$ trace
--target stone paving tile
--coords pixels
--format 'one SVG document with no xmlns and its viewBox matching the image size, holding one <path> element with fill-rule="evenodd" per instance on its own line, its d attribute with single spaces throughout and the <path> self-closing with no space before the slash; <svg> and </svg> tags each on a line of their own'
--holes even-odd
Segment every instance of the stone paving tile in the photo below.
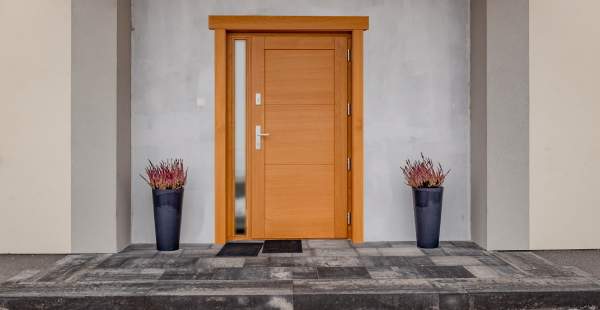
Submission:
<svg viewBox="0 0 600 310">
<path fill-rule="evenodd" d="M 380 267 L 401 266 L 405 266 L 409 265 L 405 257 L 393 256 L 372 256 L 368 257 L 359 257 L 360 264 L 366 267 Z"/>
<path fill-rule="evenodd" d="M 457 284 L 460 284 L 468 293 L 495 292 L 535 291 L 584 291 L 589 290 L 600 291 L 600 286 L 591 279 L 581 278 L 563 278 L 559 277 L 555 278 L 505 278 L 473 279 L 456 279 Z"/>
<path fill-rule="evenodd" d="M 112 282 L 139 281 L 158 280 L 163 275 L 164 271 L 163 269 L 94 269 L 84 273 L 78 278 L 78 282 Z"/>
<path fill-rule="evenodd" d="M 243 267 L 268 267 L 270 262 L 270 258 L 268 257 L 247 257 L 244 259 L 244 263 Z"/>
<path fill-rule="evenodd" d="M 212 280 L 239 280 L 241 279 L 241 275 L 243 268 L 216 268 L 212 270 Z"/>
<path fill-rule="evenodd" d="M 51 270 L 44 275 L 40 277 L 37 281 L 42 282 L 57 282 L 66 281 L 89 266 L 96 266 L 102 261 L 100 260 L 106 259 L 106 256 L 89 255 L 73 255 L 69 256 L 65 259 L 60 260 Z"/>
<path fill-rule="evenodd" d="M 156 250 L 156 245 L 152 243 L 137 243 L 135 244 L 131 244 L 121 251 L 121 253 L 127 252 L 135 250 Z"/>
<path fill-rule="evenodd" d="M 214 248 L 200 249 L 188 248 L 190 249 L 187 248 L 183 250 L 183 253 L 181 253 L 181 257 L 189 256 L 198 257 L 213 257 L 218 253 L 220 249 Z"/>
<path fill-rule="evenodd" d="M 318 249 L 324 249 L 343 248 L 350 248 L 350 242 L 347 240 L 308 240 L 308 244 L 309 248 Z"/>
<path fill-rule="evenodd" d="M 384 241 L 380 241 L 378 242 L 372 242 L 356 243 L 352 243 L 352 247 L 357 248 L 355 249 L 366 248 L 386 248 L 391 247 L 391 244 L 388 242 Z"/>
<path fill-rule="evenodd" d="M 314 249 L 314 254 L 315 256 L 328 257 L 343 257 L 358 256 L 358 253 L 352 248 L 337 248 L 333 249 L 327 248 L 325 249 Z"/>
<path fill-rule="evenodd" d="M 164 266 L 164 268 L 177 268 L 188 269 L 192 269 L 196 266 L 197 262 L 200 258 L 199 257 L 189 256 L 182 256 L 178 257 L 167 260 L 167 262 Z"/>
<path fill-rule="evenodd" d="M 355 249 L 359 256 L 381 256 L 381 254 L 377 248 L 357 248 Z"/>
<path fill-rule="evenodd" d="M 160 253 L 157 249 L 155 244 L 132 244 L 127 247 L 122 251 L 118 254 L 127 255 L 154 255 Z"/>
<path fill-rule="evenodd" d="M 250 266 L 260 266 L 260 265 L 271 267 L 287 267 L 302 266 L 306 266 L 310 265 L 308 262 L 307 258 L 295 257 L 267 257 L 266 265 L 263 264 L 253 258 L 246 258 L 250 262 Z"/>
<path fill-rule="evenodd" d="M 184 243 L 180 244 L 180 247 L 185 250 L 203 250 L 210 249 L 212 246 L 212 244 L 208 244 L 192 243 Z"/>
<path fill-rule="evenodd" d="M 366 279 L 370 278 L 369 273 L 365 267 L 317 267 L 318 279 L 357 279 L 362 278 Z"/>
<path fill-rule="evenodd" d="M 173 296 L 168 294 L 164 295 L 147 297 L 143 306 L 128 307 L 123 309 L 163 310 L 166 308 L 171 310 L 188 309 L 287 309 L 294 309 L 294 304 L 292 294 L 282 295 L 209 295 L 205 294 L 185 295 L 177 295 Z"/>
<path fill-rule="evenodd" d="M 414 266 L 431 266 L 435 265 L 432 260 L 431 257 L 425 256 L 406 256 L 408 257 L 404 257 L 404 258 L 409 265 Z"/>
<path fill-rule="evenodd" d="M 424 279 L 343 279 L 341 280 L 293 280 L 294 288 L 294 295 L 311 294 L 350 294 L 371 293 L 375 292 L 391 294 L 396 293 L 405 293 L 410 292 L 414 293 L 431 291 L 434 287 L 430 282 Z"/>
<path fill-rule="evenodd" d="M 292 278 L 295 279 L 318 279 L 318 277 L 317 268 L 311 267 L 288 267 L 290 268 L 288 269 L 292 271 Z"/>
<path fill-rule="evenodd" d="M 389 243 L 391 247 L 398 248 L 416 248 L 416 242 L 414 241 L 391 241 L 387 243 Z"/>
<path fill-rule="evenodd" d="M 242 269 L 239 275 L 239 279 L 244 280 L 292 280 L 292 272 L 290 268 L 284 267 L 250 267 L 246 268 L 242 268 Z"/>
<path fill-rule="evenodd" d="M 429 258 L 431 259 L 435 265 L 444 266 L 465 266 L 480 265 L 484 265 L 481 261 L 473 257 L 469 256 L 434 256 Z"/>
<path fill-rule="evenodd" d="M 123 262 L 119 267 L 120 268 L 126 268 L 130 269 L 141 268 L 152 268 L 150 267 L 160 268 L 159 262 L 163 262 L 166 261 L 162 259 L 157 261 L 154 260 L 154 257 L 141 257 L 131 256 L 131 257 Z"/>
<path fill-rule="evenodd" d="M 393 268 L 395 267 L 367 267 L 367 270 L 369 274 L 372 279 L 385 279 L 396 278 L 400 278 L 400 274 L 398 274 Z"/>
<path fill-rule="evenodd" d="M 476 243 L 469 241 L 452 241 L 448 242 L 450 243 L 456 247 L 463 248 L 476 249 L 481 250 L 483 249 L 476 244 Z"/>
<path fill-rule="evenodd" d="M 465 270 L 466 269 L 477 278 L 488 278 L 511 277 L 516 277 L 514 278 L 522 277 L 522 274 L 517 271 L 517 270 L 510 266 L 497 266 L 493 267 L 480 265 L 473 265 L 471 266 L 465 266 Z"/>
<path fill-rule="evenodd" d="M 505 261 L 496 256 L 498 254 L 494 253 L 490 253 L 489 255 L 481 256 L 473 256 L 480 261 L 485 265 L 490 266 L 502 266 L 507 265 L 509 264 Z"/>
<path fill-rule="evenodd" d="M 448 255 L 455 256 L 483 256 L 487 254 L 484 250 L 477 248 L 472 248 L 452 247 L 442 247 L 443 251 Z"/>
<path fill-rule="evenodd" d="M 533 253 L 529 252 L 505 252 L 503 253 L 497 253 L 497 256 L 504 260 L 516 268 L 530 275 L 538 277 L 564 277 L 577 276 L 572 271 L 553 264 Z"/>
<path fill-rule="evenodd" d="M 415 247 L 394 247 L 390 248 L 380 248 L 378 249 L 382 256 L 424 256 L 425 254 L 419 249 Z"/>
<path fill-rule="evenodd" d="M 228 268 L 242 268 L 244 265 L 244 258 L 238 257 L 212 257 L 210 258 L 202 258 L 198 260 L 196 264 L 196 268 L 203 269 Z"/>
<path fill-rule="evenodd" d="M 432 256 L 445 256 L 448 254 L 441 248 L 436 248 L 430 249 L 420 248 L 420 249 L 425 255 Z"/>
<path fill-rule="evenodd" d="M 9 285 L 20 282 L 28 282 L 33 281 L 33 279 L 36 275 L 40 274 L 41 270 L 35 269 L 27 269 L 22 271 L 5 281 L 3 283 Z"/>
<path fill-rule="evenodd" d="M 314 256 L 316 257 L 306 257 L 307 263 L 309 263 L 304 266 L 325 267 L 360 267 L 361 265 L 360 261 L 359 261 L 358 257 L 320 257 Z"/>
<path fill-rule="evenodd" d="M 303 252 L 299 253 L 259 253 L 258 257 L 297 257 L 314 256 L 314 249 L 303 249 Z"/>
<path fill-rule="evenodd" d="M 472 274 L 462 266 L 417 266 L 416 268 L 419 274 L 421 274 L 423 278 L 474 278 L 474 275 Z"/>
<path fill-rule="evenodd" d="M 116 254 L 115 254 L 105 260 L 99 264 L 99 268 L 119 268 L 129 260 L 139 258 L 136 256 Z M 155 255 L 150 256 L 151 257 Z"/>
<path fill-rule="evenodd" d="M 415 266 L 391 266 L 392 270 L 397 274 L 398 274 L 398 278 L 405 279 L 413 279 L 424 278 L 422 274 L 421 275 Z"/>
<path fill-rule="evenodd" d="M 209 280 L 213 278 L 213 271 L 200 270 L 180 269 L 170 269 L 165 271 L 162 275 L 159 280 L 177 280 L 181 281 L 188 280 Z"/>
<path fill-rule="evenodd" d="M 238 281 L 232 281 L 212 280 L 210 281 L 178 281 L 175 286 L 173 282 L 159 282 L 153 285 L 149 294 L 159 296 L 164 295 L 179 296 L 183 295 L 188 296 L 198 295 L 217 296 L 223 296 L 232 295 L 236 296 L 257 295 L 292 295 L 292 281 L 269 280 L 265 281 L 246 281 L 242 280 Z"/>
<path fill-rule="evenodd" d="M 431 293 L 421 292 L 417 293 L 409 292 L 381 293 L 374 291 L 375 292 L 355 293 L 349 294 L 343 293 L 321 294 L 294 294 L 293 299 L 293 305 L 295 310 L 334 309 L 375 309 L 379 310 L 386 309 L 440 309 L 440 295 L 436 293 Z M 457 302 L 449 302 L 454 306 Z M 441 308 L 442 309 L 453 309 L 451 308 Z M 467 309 L 458 307 L 457 309 Z"/>
<path fill-rule="evenodd" d="M 34 284 L 22 284 L 6 286 L 0 286 L 0 298 L 20 297 L 21 298 L 33 298 L 54 297 L 59 296 L 63 298 L 82 296 L 134 296 L 143 295 L 149 292 L 156 282 L 99 282 L 85 283 L 83 282 L 74 284 L 72 283 L 62 283 L 60 284 L 48 282 L 41 282 Z M 37 307 L 42 309 L 45 307 Z"/>
<path fill-rule="evenodd" d="M 124 308 L 160 309 L 167 305 L 174 309 L 198 308 L 268 308 L 321 309 L 342 307 L 369 309 L 420 308 L 448 309 L 549 308 L 559 305 L 563 308 L 580 308 L 586 298 L 593 303 L 587 305 L 600 306 L 600 280 L 576 269 L 558 266 L 530 252 L 486 252 L 470 242 L 441 242 L 441 247 L 436 249 L 418 249 L 413 242 L 378 242 L 357 244 L 336 240 L 303 240 L 303 256 L 287 255 L 247 257 L 213 257 L 221 247 L 217 245 L 182 245 L 182 250 L 165 253 L 156 251 L 152 245 L 135 245 L 127 248 L 124 252 L 112 255 L 69 255 L 47 270 L 26 272 L 10 281 L 0 284 L 0 308 L 16 309 L 43 308 L 117 309 Z"/>
</svg>

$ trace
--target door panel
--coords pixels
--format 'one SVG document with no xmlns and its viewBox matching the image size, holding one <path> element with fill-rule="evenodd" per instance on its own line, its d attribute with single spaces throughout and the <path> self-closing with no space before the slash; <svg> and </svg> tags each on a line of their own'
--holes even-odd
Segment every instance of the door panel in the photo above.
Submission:
<svg viewBox="0 0 600 310">
<path fill-rule="evenodd" d="M 326 104 L 333 105 L 334 101 L 334 50 L 265 50 L 265 104 L 269 105 L 280 104 Z"/>
<path fill-rule="evenodd" d="M 347 238 L 346 214 L 347 210 L 347 122 L 346 105 L 348 100 L 346 51 L 348 38 L 340 36 L 297 36 L 255 35 L 252 40 L 251 71 L 252 92 L 261 93 L 262 101 L 251 108 L 250 132 L 255 132 L 254 126 L 260 125 L 265 136 L 250 137 L 249 142 L 255 145 L 255 139 L 261 139 L 261 149 L 252 148 L 250 159 L 252 175 L 250 188 L 252 192 L 251 221 L 251 236 L 258 239 L 275 238 Z"/>
<path fill-rule="evenodd" d="M 333 210 L 334 198 L 333 192 L 334 182 L 334 173 L 332 165 L 267 165 L 265 169 L 265 228 L 266 236 L 272 238 L 308 238 L 333 237 L 334 223 L 334 214 Z"/>
<path fill-rule="evenodd" d="M 265 113 L 265 125 L 270 135 L 265 141 L 265 164 L 323 164 L 334 165 L 334 126 L 333 122 L 334 116 L 333 106 L 329 105 L 304 106 L 298 105 L 267 105 Z"/>
</svg>

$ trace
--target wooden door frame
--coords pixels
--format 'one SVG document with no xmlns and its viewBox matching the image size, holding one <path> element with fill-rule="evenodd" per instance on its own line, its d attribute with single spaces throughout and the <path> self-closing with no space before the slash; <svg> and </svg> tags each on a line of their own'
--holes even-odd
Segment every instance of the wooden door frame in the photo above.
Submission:
<svg viewBox="0 0 600 310">
<path fill-rule="evenodd" d="M 234 193 L 229 193 L 227 161 L 229 151 L 227 147 L 228 125 L 227 108 L 227 33 L 248 31 L 263 32 L 338 32 L 351 34 L 351 94 L 350 98 L 352 110 L 350 131 L 351 139 L 351 152 L 350 156 L 352 160 L 351 179 L 351 195 L 350 200 L 352 220 L 350 227 L 350 239 L 355 243 L 363 242 L 364 238 L 363 225 L 363 125 L 363 32 L 367 30 L 369 21 L 368 17 L 360 16 L 208 16 L 208 28 L 214 30 L 215 40 L 214 60 L 215 84 L 215 183 L 215 235 L 214 242 L 221 244 L 227 242 L 227 197 Z"/>
</svg>

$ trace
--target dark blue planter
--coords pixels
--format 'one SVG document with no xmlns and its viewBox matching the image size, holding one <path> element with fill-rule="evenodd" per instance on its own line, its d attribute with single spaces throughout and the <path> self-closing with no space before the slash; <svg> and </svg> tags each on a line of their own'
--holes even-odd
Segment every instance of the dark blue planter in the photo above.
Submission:
<svg viewBox="0 0 600 310">
<path fill-rule="evenodd" d="M 156 243 L 158 251 L 173 251 L 179 249 L 179 244 L 183 196 L 184 190 L 182 188 L 175 190 L 157 190 L 155 188 L 152 192 L 153 197 L 154 213 Z"/>
<path fill-rule="evenodd" d="M 420 248 L 437 248 L 439 245 L 439 239 L 441 216 L 443 193 L 443 187 L 439 187 L 437 188 L 413 188 L 414 211 L 417 245 Z"/>
</svg>

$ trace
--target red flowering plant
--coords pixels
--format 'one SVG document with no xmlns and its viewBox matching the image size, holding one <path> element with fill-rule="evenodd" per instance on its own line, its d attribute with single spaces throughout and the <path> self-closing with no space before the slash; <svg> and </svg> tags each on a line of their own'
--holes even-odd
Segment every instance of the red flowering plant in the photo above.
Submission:
<svg viewBox="0 0 600 310">
<path fill-rule="evenodd" d="M 146 168 L 146 173 L 147 177 L 140 175 L 152 189 L 163 190 L 173 190 L 183 188 L 187 179 L 187 169 L 184 168 L 182 159 L 169 159 L 161 161 L 157 164 L 152 163 L 149 159 L 149 164 Z"/>
<path fill-rule="evenodd" d="M 440 163 L 436 167 L 432 160 L 421 153 L 421 158 L 413 161 L 407 160 L 404 166 L 402 169 L 407 185 L 413 188 L 430 188 L 441 187 L 444 182 L 446 177 L 450 171 L 444 171 Z"/>
</svg>

